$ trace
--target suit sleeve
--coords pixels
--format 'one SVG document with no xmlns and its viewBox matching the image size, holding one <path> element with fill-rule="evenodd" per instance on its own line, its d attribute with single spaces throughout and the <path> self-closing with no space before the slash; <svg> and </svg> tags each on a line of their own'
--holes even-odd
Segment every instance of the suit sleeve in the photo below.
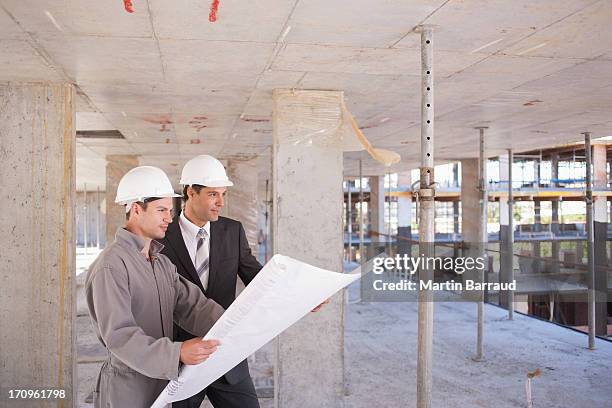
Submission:
<svg viewBox="0 0 612 408">
<path fill-rule="evenodd" d="M 102 339 L 109 351 L 134 370 L 148 377 L 169 380 L 178 378 L 178 372 L 181 342 L 173 342 L 167 337 L 156 339 L 146 334 L 136 323 L 131 310 L 131 298 L 127 273 L 125 268 L 107 265 L 98 270 L 90 284 L 90 288 L 96 319 Z"/>
<path fill-rule="evenodd" d="M 239 225 L 239 263 L 238 274 L 245 285 L 248 285 L 262 268 L 262 266 L 252 254 L 244 229 L 241 223 Z"/>
<path fill-rule="evenodd" d="M 175 272 L 174 275 L 175 299 L 174 320 L 177 325 L 195 335 L 202 337 L 210 330 L 216 321 L 220 318 L 224 311 L 222 307 L 214 301 L 206 297 L 202 292 L 200 288 Z"/>
</svg>

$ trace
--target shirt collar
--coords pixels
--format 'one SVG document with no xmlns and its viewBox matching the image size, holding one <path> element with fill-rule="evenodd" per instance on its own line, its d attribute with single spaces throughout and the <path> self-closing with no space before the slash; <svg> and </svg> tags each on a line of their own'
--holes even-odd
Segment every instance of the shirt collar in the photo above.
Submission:
<svg viewBox="0 0 612 408">
<path fill-rule="evenodd" d="M 181 212 L 179 219 L 179 223 L 182 230 L 187 232 L 189 236 L 193 237 L 195 239 L 200 229 L 201 228 L 194 224 L 185 217 L 184 212 Z M 210 238 L 210 222 L 206 222 L 206 223 L 203 227 L 207 233 Z"/>
<path fill-rule="evenodd" d="M 119 228 L 116 233 L 115 239 L 118 243 L 131 248 L 135 249 L 140 252 L 144 248 L 145 244 L 145 240 L 141 237 L 137 235 L 132 233 L 124 228 Z M 150 244 L 149 253 L 152 256 L 156 256 L 164 247 L 164 245 L 153 239 Z"/>
</svg>

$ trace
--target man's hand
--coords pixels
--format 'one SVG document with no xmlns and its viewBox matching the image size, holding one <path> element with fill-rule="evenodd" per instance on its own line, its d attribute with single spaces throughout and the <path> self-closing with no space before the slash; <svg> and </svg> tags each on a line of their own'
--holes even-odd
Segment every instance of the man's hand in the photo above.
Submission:
<svg viewBox="0 0 612 408">
<path fill-rule="evenodd" d="M 331 300 L 327 299 L 324 301 L 313 309 L 312 308 L 311 312 L 316 312 L 320 310 L 324 305 L 329 303 L 330 301 Z"/>
<path fill-rule="evenodd" d="M 187 365 L 194 365 L 199 364 L 209 358 L 211 354 L 215 352 L 220 344 L 219 340 L 203 340 L 200 338 L 193 338 L 182 343 L 180 351 L 180 361 Z"/>
</svg>

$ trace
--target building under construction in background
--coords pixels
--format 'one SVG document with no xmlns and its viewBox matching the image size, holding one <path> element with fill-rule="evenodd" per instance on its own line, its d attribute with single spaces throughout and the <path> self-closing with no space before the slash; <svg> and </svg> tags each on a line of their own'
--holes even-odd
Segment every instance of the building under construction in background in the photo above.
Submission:
<svg viewBox="0 0 612 408">
<path fill-rule="evenodd" d="M 319 312 L 306 317 L 248 358 L 261 407 L 539 407 L 609 407 L 612 399 L 612 236 L 609 232 L 612 216 L 612 5 L 608 0 L 516 1 L 437 0 L 384 2 L 299 0 L 225 1 L 0 1 L 0 166 L 5 209 L 0 217 L 0 230 L 6 241 L 0 259 L 0 406 L 92 406 L 92 389 L 107 352 L 95 336 L 84 299 L 85 270 L 125 222 L 125 209 L 114 203 L 118 182 L 129 169 L 146 164 L 163 168 L 178 193 L 181 167 L 195 155 L 208 154 L 222 161 L 232 182 L 222 215 L 241 221 L 252 249 L 262 264 L 277 252 L 328 270 L 370 272 L 375 256 L 442 256 L 453 259 L 476 254 L 486 259 L 486 267 L 469 275 L 479 282 L 516 283 L 515 290 L 488 290 L 466 303 L 449 291 L 441 301 L 432 290 L 421 290 L 412 297 L 372 297 L 363 279 L 337 295 Z M 414 275 L 390 267 L 380 276 L 388 282 L 466 279 L 428 266 Z M 10 389 L 53 388 L 67 391 L 62 400 L 10 401 Z"/>
</svg>

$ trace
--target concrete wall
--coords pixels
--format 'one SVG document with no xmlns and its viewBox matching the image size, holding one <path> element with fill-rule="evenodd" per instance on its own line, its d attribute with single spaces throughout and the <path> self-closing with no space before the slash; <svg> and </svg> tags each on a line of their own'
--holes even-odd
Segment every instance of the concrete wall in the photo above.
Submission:
<svg viewBox="0 0 612 408">
<path fill-rule="evenodd" d="M 0 234 L 8 244 L 4 246 L 0 262 L 0 346 L 0 383 L 4 398 L 6 389 L 51 388 L 66 390 L 66 397 L 61 403 L 53 402 L 29 401 L 13 406 L 74 406 L 76 355 L 74 324 L 76 318 L 75 295 L 74 209 L 75 199 L 75 97 L 73 85 L 64 84 L 0 84 L 0 134 L 3 138 L 0 153 L 0 175 L 4 208 L 0 215 Z"/>
</svg>

